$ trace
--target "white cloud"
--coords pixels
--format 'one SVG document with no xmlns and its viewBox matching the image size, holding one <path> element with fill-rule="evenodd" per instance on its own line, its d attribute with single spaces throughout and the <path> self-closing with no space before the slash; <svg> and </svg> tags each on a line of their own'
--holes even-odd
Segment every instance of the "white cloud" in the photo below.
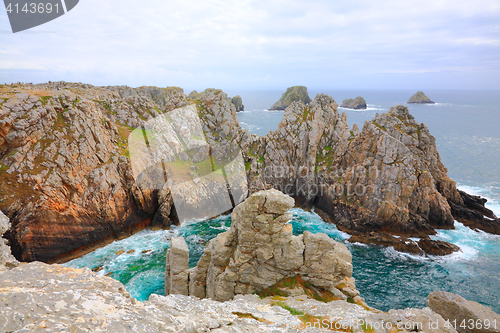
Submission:
<svg viewBox="0 0 500 333">
<path fill-rule="evenodd" d="M 287 80 L 303 80 L 326 86 L 339 77 L 361 77 L 365 74 L 396 73 L 407 76 L 409 81 L 413 73 L 437 73 L 454 69 L 500 70 L 498 59 L 500 43 L 500 7 L 498 1 L 483 0 L 469 1 L 351 1 L 347 3 L 317 0 L 306 3 L 298 0 L 256 1 L 225 1 L 221 0 L 178 2 L 170 0 L 141 2 L 126 0 L 112 0 L 108 1 L 86 0 L 62 17 L 31 31 L 55 31 L 55 34 L 0 34 L 0 68 L 10 70 L 0 72 L 0 81 L 17 81 L 16 70 L 27 69 L 46 69 L 45 81 L 54 80 L 51 76 L 79 78 L 83 77 L 99 84 L 147 84 L 196 86 L 203 83 L 209 86 L 251 87 L 264 84 L 268 87 L 287 85 Z M 9 30 L 6 14 L 0 13 L 0 31 Z M 490 80 L 483 84 L 500 89 L 500 82 Z M 441 87 L 447 88 L 445 79 Z"/>
</svg>

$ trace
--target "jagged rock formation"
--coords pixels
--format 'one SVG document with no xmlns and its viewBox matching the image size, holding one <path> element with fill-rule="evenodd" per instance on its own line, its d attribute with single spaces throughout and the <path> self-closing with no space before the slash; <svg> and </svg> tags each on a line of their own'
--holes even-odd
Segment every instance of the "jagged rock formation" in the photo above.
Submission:
<svg viewBox="0 0 500 333">
<path fill-rule="evenodd" d="M 435 233 L 434 228 L 453 228 L 453 212 L 459 218 L 468 219 L 470 225 L 486 231 L 495 231 L 500 223 L 493 213 L 479 203 L 466 205 L 453 180 L 448 178 L 436 148 L 435 141 L 425 124 L 418 124 L 404 106 L 397 106 L 365 123 L 361 133 L 355 125 L 351 130 L 347 125 L 346 115 L 338 113 L 335 101 L 327 95 L 318 95 L 310 105 L 304 106 L 296 103 L 287 108 L 278 129 L 263 137 L 251 136 L 246 148 L 249 167 L 249 176 L 252 181 L 251 188 L 276 188 L 295 197 L 299 205 L 316 208 L 325 220 L 335 223 L 341 230 L 357 235 L 356 241 L 372 242 L 369 238 L 371 232 L 385 232 L 395 235 L 411 237 L 424 237 Z M 451 245 L 435 242 L 429 239 L 421 242 L 414 247 L 432 254 L 445 254 L 457 249 Z M 405 248 L 403 239 L 387 235 L 384 245 L 400 245 Z M 485 212 L 491 219 L 483 218 Z"/>
<path fill-rule="evenodd" d="M 10 223 L 8 218 L 0 211 L 0 273 L 4 271 L 18 266 L 19 263 L 14 257 L 11 253 L 11 249 L 9 245 L 7 240 L 1 237 L 10 229 Z"/>
<path fill-rule="evenodd" d="M 279 100 L 275 103 L 273 105 L 269 110 L 284 110 L 294 102 L 301 102 L 306 105 L 310 103 L 311 101 L 307 91 L 307 87 L 303 86 L 295 86 L 293 87 L 289 87 Z"/>
<path fill-rule="evenodd" d="M 231 101 L 235 105 L 236 109 L 236 112 L 244 111 L 244 106 L 242 100 L 242 98 L 238 95 L 237 95 L 233 97 Z"/>
<path fill-rule="evenodd" d="M 234 209 L 230 231 L 220 234 L 209 242 L 196 267 L 190 270 L 190 294 L 202 298 L 207 297 L 221 301 L 231 300 L 236 294 L 248 294 L 261 291 L 288 277 L 299 276 L 314 287 L 329 291 L 345 299 L 349 297 L 356 298 L 359 294 L 355 287 L 352 277 L 352 257 L 345 245 L 334 241 L 325 234 L 314 234 L 307 232 L 299 236 L 292 236 L 292 226 L 286 222 L 293 216 L 286 212 L 294 206 L 294 199 L 274 189 L 255 193 Z"/>
<path fill-rule="evenodd" d="M 442 291 L 436 291 L 428 295 L 427 305 L 434 311 L 450 322 L 456 329 L 460 333 L 489 333 L 500 332 L 500 315 L 495 313 L 489 308 L 473 301 L 469 301 L 458 295 Z"/>
<path fill-rule="evenodd" d="M 13 218 L 9 236 L 15 256 L 22 261 L 41 260 L 46 261 L 107 239 L 122 236 L 152 224 L 169 225 L 176 218 L 171 215 L 171 201 L 169 192 L 144 190 L 136 185 L 131 172 L 127 148 L 128 135 L 134 127 L 140 127 L 147 120 L 173 108 L 185 105 L 185 95 L 177 89 L 141 88 L 134 90 L 127 87 L 97 88 L 88 85 L 59 83 L 50 83 L 41 85 L 13 86 L 4 86 L 0 95 L 0 209 Z M 163 99 L 163 109 L 150 99 Z"/>
<path fill-rule="evenodd" d="M 366 109 L 367 107 L 366 101 L 360 96 L 359 96 L 354 99 L 345 99 L 342 104 L 341 106 L 342 108 L 357 109 Z"/>
<path fill-rule="evenodd" d="M 419 91 L 413 95 L 408 101 L 407 103 L 420 104 L 434 104 L 436 103 L 432 101 L 421 91 Z"/>
<path fill-rule="evenodd" d="M 189 254 L 188 246 L 183 237 L 172 237 L 171 242 L 171 247 L 167 250 L 166 259 L 165 284 L 165 294 L 177 294 L 188 295 L 188 276 Z"/>
</svg>

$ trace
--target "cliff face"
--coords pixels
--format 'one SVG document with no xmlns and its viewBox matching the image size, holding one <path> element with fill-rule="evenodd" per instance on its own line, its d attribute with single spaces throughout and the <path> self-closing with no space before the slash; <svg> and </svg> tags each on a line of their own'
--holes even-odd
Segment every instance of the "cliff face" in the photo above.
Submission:
<svg viewBox="0 0 500 333">
<path fill-rule="evenodd" d="M 96 87 L 80 84 L 52 83 L 41 85 L 2 86 L 0 93 L 0 208 L 11 220 L 12 227 L 6 234 L 18 259 L 48 261 L 108 239 L 114 239 L 151 225 L 167 226 L 178 220 L 170 189 L 143 189 L 135 182 L 130 162 L 127 140 L 133 129 L 148 125 L 148 121 L 174 109 L 185 106 L 197 113 L 214 161 L 222 165 L 242 152 L 250 194 L 263 189 L 275 188 L 294 197 L 298 206 L 316 207 L 323 217 L 364 241 L 390 245 L 408 243 L 389 234 L 422 237 L 435 233 L 434 228 L 453 228 L 453 217 L 471 227 L 494 233 L 500 233 L 500 224 L 492 212 L 484 207 L 484 200 L 457 191 L 440 160 L 433 138 L 424 124 L 418 124 L 403 106 L 398 106 L 366 123 L 360 133 L 358 127 L 348 128 L 345 114 L 339 114 L 335 101 L 327 95 L 319 95 L 308 105 L 295 101 L 286 110 L 278 129 L 262 137 L 251 135 L 239 126 L 234 105 L 223 91 L 210 89 L 196 95 L 194 100 L 187 98 L 179 88 L 161 88 Z M 229 177 L 234 205 L 247 197 L 246 185 L 237 177 Z M 449 246 L 425 240 L 419 245 L 408 242 L 414 251 L 453 251 Z"/>
<path fill-rule="evenodd" d="M 27 261 L 38 260 L 46 261 L 106 239 L 118 237 L 153 224 L 170 225 L 170 206 L 162 203 L 169 200 L 168 193 L 140 189 L 135 183 L 131 173 L 126 141 L 131 130 L 142 125 L 146 120 L 175 107 L 185 104 L 185 95 L 178 89 L 142 88 L 135 90 L 126 87 L 96 88 L 86 85 L 55 83 L 35 86 L 6 87 L 2 92 L 0 123 L 0 178 L 0 209 L 12 218 L 12 227 L 9 234 L 14 253 L 19 259 Z M 151 99 L 163 99 L 162 108 Z"/>
<path fill-rule="evenodd" d="M 416 93 L 409 99 L 407 103 L 422 104 L 434 104 L 436 103 L 432 101 L 421 91 L 419 91 Z"/>
<path fill-rule="evenodd" d="M 498 229 L 499 221 L 483 205 L 474 209 L 472 203 L 467 205 L 456 188 L 455 182 L 448 178 L 436 148 L 435 141 L 425 124 L 418 124 L 403 105 L 394 107 L 386 114 L 378 115 L 371 121 L 366 121 L 361 133 L 355 125 L 351 130 L 346 124 L 346 115 L 338 113 L 335 101 L 327 95 L 318 95 L 310 105 L 304 106 L 296 103 L 287 108 L 278 129 L 263 137 L 252 137 L 248 144 L 247 152 L 250 178 L 254 188 L 276 188 L 295 197 L 299 205 L 316 208 L 324 218 L 336 224 L 340 229 L 353 234 L 359 234 L 358 241 L 388 245 L 404 245 L 406 240 L 390 236 L 384 241 L 372 237 L 371 232 L 418 237 L 435 234 L 434 228 L 453 228 L 454 213 L 457 219 L 463 218 L 476 228 L 491 232 Z M 457 249 L 448 245 L 426 240 L 419 244 L 412 244 L 413 252 L 437 253 L 429 247 L 436 246 L 443 255 Z M 458 207 L 466 210 L 471 214 L 459 213 Z M 483 218 L 487 213 L 492 219 Z M 404 250 L 408 250 L 408 246 L 400 246 Z"/>
<path fill-rule="evenodd" d="M 279 100 L 275 103 L 273 105 L 269 110 L 284 110 L 294 102 L 301 102 L 304 104 L 310 104 L 311 100 L 308 94 L 306 86 L 295 86 L 293 87 L 289 87 Z"/>
<path fill-rule="evenodd" d="M 342 108 L 357 109 L 366 109 L 367 107 L 366 101 L 360 96 L 359 96 L 354 99 L 348 99 L 344 100 L 341 106 Z"/>
</svg>

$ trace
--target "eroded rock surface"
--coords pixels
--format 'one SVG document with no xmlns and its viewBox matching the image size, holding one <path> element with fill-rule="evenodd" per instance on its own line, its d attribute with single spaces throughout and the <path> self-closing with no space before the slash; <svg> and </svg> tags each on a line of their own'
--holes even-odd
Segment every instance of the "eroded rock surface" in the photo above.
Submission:
<svg viewBox="0 0 500 333">
<path fill-rule="evenodd" d="M 328 95 L 318 95 L 310 105 L 306 106 L 296 103 L 287 108 L 278 129 L 263 137 L 252 137 L 246 142 L 251 188 L 276 188 L 294 197 L 299 206 L 314 207 L 325 220 L 335 223 L 341 230 L 357 235 L 357 241 L 362 241 L 372 232 L 408 237 L 424 237 L 435 234 L 435 228 L 453 228 L 454 214 L 458 220 L 461 216 L 476 228 L 494 233 L 500 222 L 492 213 L 484 207 L 484 202 L 466 205 L 454 182 L 447 175 L 447 171 L 441 161 L 435 142 L 426 125 L 417 123 L 406 107 L 400 105 L 392 108 L 386 114 L 377 114 L 373 120 L 366 121 L 361 132 L 355 124 L 351 130 L 346 121 L 346 115 L 338 113 L 336 102 Z M 423 250 L 417 243 L 414 252 L 425 251 L 433 241 L 425 241 Z M 404 248 L 403 240 L 393 237 L 390 241 Z M 457 249 L 451 245 L 441 254 Z M 483 214 L 488 214 L 489 218 L 484 218 Z"/>
<path fill-rule="evenodd" d="M 470 301 L 458 295 L 442 291 L 436 291 L 428 295 L 427 305 L 435 312 L 441 315 L 444 319 L 449 321 L 456 329 L 460 333 L 478 333 L 482 332 L 487 333 L 500 332 L 500 315 L 495 313 L 489 308 L 474 301 Z"/>
<path fill-rule="evenodd" d="M 336 292 L 341 291 L 346 297 L 355 297 L 359 295 L 352 278 L 352 256 L 344 244 L 336 242 L 323 233 L 314 234 L 307 232 L 297 237 L 292 234 L 292 225 L 287 223 L 293 215 L 286 212 L 294 206 L 294 199 L 276 190 L 272 189 L 255 193 L 235 208 L 232 214 L 232 222 L 230 230 L 220 234 L 208 244 L 196 267 L 190 270 L 190 294 L 199 297 L 206 297 L 221 301 L 231 300 L 236 294 L 249 294 L 261 291 L 288 277 L 298 276 L 315 287 Z"/>
<path fill-rule="evenodd" d="M 177 294 L 188 295 L 188 276 L 189 254 L 189 250 L 186 242 L 183 237 L 172 237 L 171 241 L 171 245 L 166 254 L 165 289 L 165 294 Z"/>
<path fill-rule="evenodd" d="M 2 272 L 12 268 L 17 267 L 19 263 L 12 254 L 10 246 L 8 244 L 8 240 L 2 237 L 10 228 L 10 222 L 8 218 L 4 215 L 2 211 L 0 211 L 0 272 Z"/>
<path fill-rule="evenodd" d="M 337 112 L 338 104 L 329 96 L 320 94 L 310 103 L 293 102 L 286 110 L 278 129 L 261 138 L 240 128 L 233 102 L 220 90 L 208 89 L 201 93 L 193 92 L 188 99 L 180 88 L 130 87 L 94 87 L 90 85 L 57 82 L 39 85 L 5 85 L 0 88 L 0 207 L 11 220 L 12 228 L 6 235 L 13 247 L 12 252 L 19 260 L 54 260 L 70 253 L 77 254 L 105 240 L 122 237 L 151 225 L 169 226 L 178 220 L 170 190 L 141 188 L 135 181 L 131 170 L 127 140 L 132 130 L 144 126 L 149 120 L 183 106 L 198 112 L 212 157 L 221 165 L 242 152 L 250 193 L 275 188 L 294 197 L 298 207 L 315 207 L 325 220 L 335 223 L 344 231 L 366 237 L 372 232 L 408 237 L 423 237 L 435 233 L 434 228 L 453 228 L 453 218 L 474 229 L 500 234 L 500 222 L 494 214 L 484 207 L 485 200 L 457 191 L 454 181 L 448 178 L 432 137 L 424 124 L 418 124 L 403 106 L 398 106 L 366 123 L 361 131 L 356 125 L 349 129 L 345 114 Z M 232 189 L 234 202 L 240 202 L 247 197 L 246 184 Z M 235 183 L 243 183 L 244 179 L 227 179 Z"/>
<path fill-rule="evenodd" d="M 421 310 L 417 309 L 395 310 L 384 313 L 369 307 L 340 300 L 326 303 L 301 295 L 282 297 L 278 300 L 271 297 L 261 299 L 256 295 L 236 295 L 234 300 L 223 302 L 181 295 L 160 296 L 152 293 L 148 301 L 141 303 L 130 297 L 122 284 L 113 279 L 96 274 L 87 269 L 77 269 L 34 262 L 0 273 L 0 331 L 5 332 L 149 332 L 268 332 L 317 332 L 346 331 L 357 333 L 371 332 L 390 332 L 386 327 L 392 327 L 392 331 L 413 332 L 419 327 L 421 332 L 456 332 L 442 327 L 443 319 L 428 308 Z M 440 323 L 437 330 L 427 330 L 428 322 Z"/>
</svg>

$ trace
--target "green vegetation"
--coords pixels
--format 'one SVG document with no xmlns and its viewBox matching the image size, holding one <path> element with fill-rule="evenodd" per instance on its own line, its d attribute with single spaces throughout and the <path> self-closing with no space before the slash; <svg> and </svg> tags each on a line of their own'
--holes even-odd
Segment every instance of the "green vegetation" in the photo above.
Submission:
<svg viewBox="0 0 500 333">
<path fill-rule="evenodd" d="M 372 120 L 372 122 L 375 126 L 384 131 L 388 131 L 387 130 L 384 126 L 379 125 L 379 124 Z"/>
<path fill-rule="evenodd" d="M 42 105 L 46 105 L 49 99 L 53 97 L 51 96 L 43 96 L 39 98 L 39 99 L 42 104 Z"/>
<path fill-rule="evenodd" d="M 276 301 L 271 303 L 274 306 L 279 306 L 286 310 L 287 310 L 293 315 L 297 316 L 304 315 L 304 312 L 301 311 L 296 309 L 292 308 L 281 301 Z"/>
<path fill-rule="evenodd" d="M 232 312 L 232 313 L 240 318 L 245 318 L 252 319 L 256 320 L 260 322 L 268 322 L 264 319 L 263 319 L 256 317 L 250 313 L 234 312 Z M 229 323 L 228 325 L 232 324 L 233 323 Z"/>
<path fill-rule="evenodd" d="M 300 101 L 305 104 L 309 104 L 312 101 L 308 94 L 306 86 L 295 86 L 287 88 L 287 89 L 278 102 L 277 102 L 269 109 L 274 110 L 283 110 L 291 104 L 291 103 Z"/>
<path fill-rule="evenodd" d="M 288 277 L 269 287 L 263 290 L 259 293 L 257 293 L 260 298 L 271 297 L 276 296 L 283 297 L 287 297 L 288 293 L 283 289 L 289 289 L 302 288 L 307 296 L 316 300 L 326 303 L 340 299 L 333 295 L 330 291 L 324 290 L 319 290 L 311 286 L 309 282 L 305 281 L 299 276 L 295 276 L 293 277 Z"/>
</svg>

